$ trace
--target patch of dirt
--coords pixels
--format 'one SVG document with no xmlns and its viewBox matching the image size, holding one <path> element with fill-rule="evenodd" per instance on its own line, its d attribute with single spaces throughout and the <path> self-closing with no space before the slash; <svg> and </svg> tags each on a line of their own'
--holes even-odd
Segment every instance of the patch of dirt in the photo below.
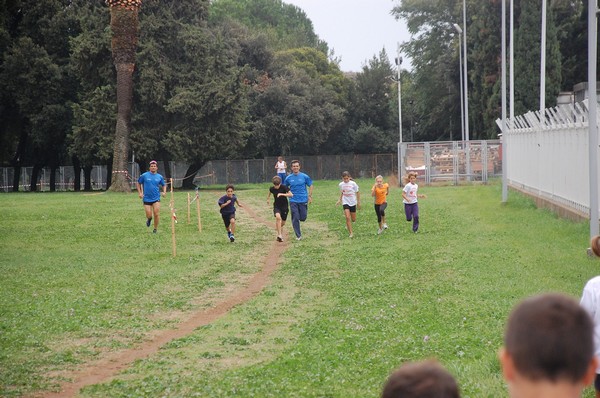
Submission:
<svg viewBox="0 0 600 398">
<path fill-rule="evenodd" d="M 211 323 L 226 314 L 234 307 L 250 300 L 263 290 L 269 283 L 271 274 L 278 268 L 280 258 L 288 246 L 287 231 L 283 244 L 274 240 L 263 261 L 262 269 L 250 277 L 246 284 L 228 292 L 227 296 L 210 307 L 191 313 L 174 329 L 159 331 L 150 335 L 148 340 L 134 348 L 121 351 L 108 353 L 99 360 L 85 365 L 79 370 L 63 375 L 64 378 L 72 381 L 62 383 L 59 392 L 43 392 L 32 396 L 37 397 L 49 398 L 60 397 L 74 397 L 83 387 L 108 381 L 117 375 L 135 361 L 146 358 L 155 353 L 164 345 L 172 340 L 184 337 L 192 333 L 197 328 Z M 246 204 L 243 209 L 252 219 L 273 229 L 273 220 L 266 220 Z M 178 318 L 184 314 L 176 313 Z"/>
</svg>

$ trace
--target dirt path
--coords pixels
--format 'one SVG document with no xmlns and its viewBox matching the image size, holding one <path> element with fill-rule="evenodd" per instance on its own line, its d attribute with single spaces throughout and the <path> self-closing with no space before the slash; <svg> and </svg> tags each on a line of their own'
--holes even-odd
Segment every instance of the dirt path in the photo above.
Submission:
<svg viewBox="0 0 600 398">
<path fill-rule="evenodd" d="M 247 302 L 255 296 L 269 283 L 271 274 L 277 269 L 279 260 L 288 246 L 286 237 L 285 241 L 281 243 L 274 241 L 264 260 L 262 269 L 251 277 L 247 285 L 233 292 L 222 301 L 210 308 L 190 314 L 188 318 L 178 325 L 177 329 L 171 329 L 159 332 L 151 339 L 134 348 L 109 354 L 100 360 L 86 365 L 81 369 L 65 376 L 73 381 L 61 384 L 61 391 L 54 393 L 44 393 L 34 396 L 47 398 L 56 397 L 74 397 L 83 387 L 108 381 L 114 377 L 136 360 L 146 358 L 155 353 L 165 344 L 175 339 L 181 338 L 191 333 L 199 327 L 209 324 L 224 315 L 235 306 Z M 273 222 L 265 220 L 246 204 L 243 209 L 252 219 L 272 229 Z"/>
</svg>

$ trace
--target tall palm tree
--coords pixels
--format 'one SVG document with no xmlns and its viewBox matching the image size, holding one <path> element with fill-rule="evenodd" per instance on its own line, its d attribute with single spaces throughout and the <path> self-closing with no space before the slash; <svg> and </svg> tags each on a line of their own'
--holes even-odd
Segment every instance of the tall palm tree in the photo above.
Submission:
<svg viewBox="0 0 600 398">
<path fill-rule="evenodd" d="M 110 7 L 112 38 L 111 44 L 113 60 L 117 73 L 117 116 L 113 156 L 112 177 L 109 191 L 122 192 L 131 192 L 131 186 L 128 181 L 127 162 L 129 146 L 129 135 L 130 131 L 133 85 L 133 74 L 135 63 L 135 52 L 138 39 L 139 24 L 138 17 L 138 12 L 141 6 L 142 0 L 106 0 L 106 4 Z"/>
</svg>

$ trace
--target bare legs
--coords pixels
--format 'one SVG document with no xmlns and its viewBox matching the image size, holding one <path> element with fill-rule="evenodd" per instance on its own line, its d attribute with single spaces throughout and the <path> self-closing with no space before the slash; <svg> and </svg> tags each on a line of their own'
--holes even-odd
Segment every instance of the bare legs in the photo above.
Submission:
<svg viewBox="0 0 600 398">
<path fill-rule="evenodd" d="M 147 220 L 148 219 L 149 220 L 153 219 L 154 221 L 154 230 L 157 230 L 159 224 L 160 202 L 154 202 L 153 204 L 149 205 L 144 204 L 144 208 Z"/>
</svg>

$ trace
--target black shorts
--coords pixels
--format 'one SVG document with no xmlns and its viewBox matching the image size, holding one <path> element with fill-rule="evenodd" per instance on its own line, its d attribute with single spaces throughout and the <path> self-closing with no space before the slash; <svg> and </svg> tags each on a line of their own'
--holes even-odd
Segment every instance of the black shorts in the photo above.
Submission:
<svg viewBox="0 0 600 398">
<path fill-rule="evenodd" d="M 146 205 L 151 206 L 155 203 L 160 202 L 160 200 L 152 202 L 148 202 L 144 201 L 143 204 Z"/>
<path fill-rule="evenodd" d="M 596 391 L 600 391 L 600 374 L 596 374 L 596 376 L 594 382 L 594 386 Z"/>
<path fill-rule="evenodd" d="M 349 209 L 351 213 L 356 213 L 357 206 L 356 205 L 352 206 L 345 204 L 343 206 L 344 209 Z"/>
<path fill-rule="evenodd" d="M 221 214 L 224 224 L 226 228 L 230 228 L 229 227 L 231 223 L 231 219 L 235 219 L 236 218 L 235 213 L 227 213 L 225 214 Z"/>
<path fill-rule="evenodd" d="M 285 221 L 287 220 L 288 212 L 289 212 L 289 208 L 282 209 L 275 207 L 274 207 L 273 211 L 274 217 L 278 212 L 280 215 L 282 220 Z"/>
</svg>

